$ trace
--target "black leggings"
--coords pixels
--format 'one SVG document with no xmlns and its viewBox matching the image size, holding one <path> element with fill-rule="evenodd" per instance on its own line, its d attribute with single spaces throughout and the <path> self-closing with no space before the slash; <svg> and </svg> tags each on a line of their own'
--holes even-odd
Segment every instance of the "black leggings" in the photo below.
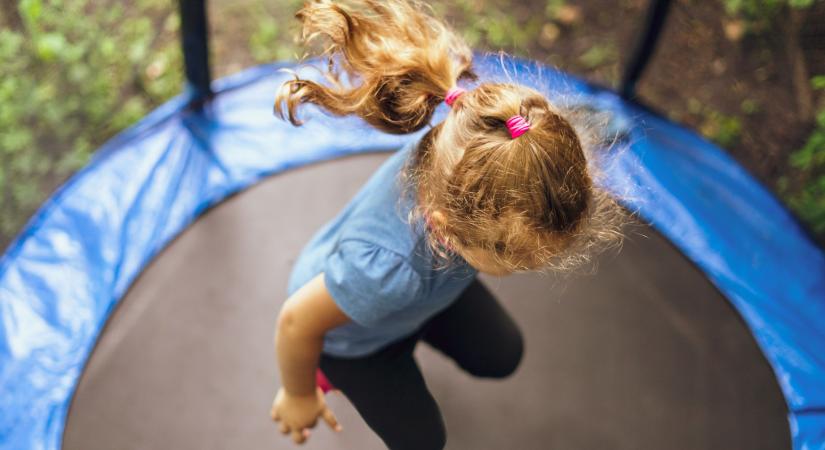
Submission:
<svg viewBox="0 0 825 450">
<path fill-rule="evenodd" d="M 487 289 L 476 279 L 453 304 L 430 319 L 413 334 L 364 357 L 356 358 L 342 358 L 321 354 L 320 368 L 335 387 L 343 392 L 367 423 L 391 450 L 427 450 L 442 449 L 446 442 L 445 426 L 438 406 L 426 386 L 419 368 L 413 356 L 413 350 L 420 339 L 451 358 L 463 369 L 474 376 L 500 378 L 506 377 L 515 371 L 523 354 L 523 338 L 516 324 Z"/>
</svg>

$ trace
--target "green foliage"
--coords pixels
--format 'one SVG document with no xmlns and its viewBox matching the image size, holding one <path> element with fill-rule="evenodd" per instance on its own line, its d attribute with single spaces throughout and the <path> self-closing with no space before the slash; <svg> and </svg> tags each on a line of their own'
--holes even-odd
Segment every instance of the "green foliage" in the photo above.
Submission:
<svg viewBox="0 0 825 450">
<path fill-rule="evenodd" d="M 261 20 L 256 24 L 257 26 L 254 32 L 250 38 L 250 48 L 253 56 L 258 62 L 270 61 L 278 56 L 273 53 L 273 47 L 272 43 L 279 37 L 279 24 L 271 20 Z"/>
<path fill-rule="evenodd" d="M 740 118 L 734 115 L 728 115 L 704 105 L 698 100 L 694 98 L 690 98 L 687 103 L 689 113 L 700 116 L 700 122 L 698 126 L 700 133 L 720 146 L 724 148 L 730 148 L 739 142 L 742 131 L 742 123 Z M 742 107 L 745 109 L 756 108 L 756 106 L 748 104 Z"/>
<path fill-rule="evenodd" d="M 566 0 L 546 0 L 545 9 L 545 13 L 546 17 L 551 18 L 555 18 L 561 9 L 566 6 L 567 2 Z"/>
<path fill-rule="evenodd" d="M 298 27 L 298 22 L 292 20 L 294 12 L 298 11 L 303 4 L 303 0 L 291 0 L 265 1 L 257 0 L 248 4 L 240 3 L 233 9 L 238 15 L 245 16 L 244 21 L 252 24 L 252 32 L 249 38 L 249 52 L 256 63 L 266 63 L 278 60 L 296 60 L 302 53 L 303 49 L 299 47 L 293 38 L 294 34 L 291 27 Z M 287 10 L 290 14 L 284 14 Z"/>
<path fill-rule="evenodd" d="M 806 8 L 812 5 L 816 0 L 723 0 L 724 7 L 729 15 L 741 15 L 745 17 L 754 19 L 769 18 L 776 14 L 785 5 L 798 9 Z"/>
<path fill-rule="evenodd" d="M 490 50 L 497 50 L 502 49 L 515 54 L 524 54 L 524 50 L 537 40 L 542 27 L 547 20 L 543 14 L 532 14 L 530 9 L 518 10 L 513 7 L 513 3 L 502 0 L 458 0 L 453 2 L 441 1 L 430 2 L 437 16 L 442 17 L 447 16 L 455 18 L 454 23 L 456 29 L 471 47 L 486 48 Z M 551 4 L 564 5 L 562 0 L 550 0 L 548 4 L 548 11 L 552 9 Z"/>
<path fill-rule="evenodd" d="M 744 114 L 750 115 L 758 113 L 761 109 L 761 105 L 757 100 L 751 99 L 744 99 L 740 104 L 740 109 Z"/>
<path fill-rule="evenodd" d="M 0 238 L 12 236 L 36 207 L 57 184 L 87 161 L 92 151 L 115 133 L 144 116 L 149 109 L 179 91 L 182 83 L 182 70 L 176 33 L 178 24 L 173 4 L 160 0 L 139 0 L 133 4 L 110 0 L 20 0 L 17 6 L 24 26 L 20 30 L 0 29 L 0 167 Z"/>
<path fill-rule="evenodd" d="M 609 42 L 592 45 L 588 50 L 579 57 L 579 61 L 588 69 L 593 69 L 616 61 L 618 52 L 613 44 Z"/>
<path fill-rule="evenodd" d="M 803 181 L 796 186 L 790 186 L 786 178 L 780 181 L 780 191 L 788 204 L 797 214 L 804 221 L 809 225 L 814 232 L 820 235 L 825 235 L 825 106 L 817 114 L 814 128 L 803 147 L 795 152 L 790 157 L 790 164 L 796 172 L 795 177 Z M 814 89 L 825 90 L 825 77 L 819 76 L 814 78 L 810 81 Z"/>
<path fill-rule="evenodd" d="M 809 7 L 814 4 L 817 0 L 722 0 L 722 2 L 727 14 L 732 17 L 743 18 L 749 30 L 757 32 L 764 31 L 769 23 L 786 7 L 798 9 L 803 9 Z"/>
</svg>

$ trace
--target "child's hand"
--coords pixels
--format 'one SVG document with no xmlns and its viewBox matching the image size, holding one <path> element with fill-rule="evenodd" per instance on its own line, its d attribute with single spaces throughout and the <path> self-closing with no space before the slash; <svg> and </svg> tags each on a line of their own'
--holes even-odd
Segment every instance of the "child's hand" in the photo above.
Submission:
<svg viewBox="0 0 825 450">
<path fill-rule="evenodd" d="M 299 396 L 293 396 L 289 394 L 281 387 L 276 396 L 271 411 L 272 420 L 280 423 L 280 431 L 284 434 L 290 434 L 297 444 L 302 444 L 310 435 L 309 429 L 316 425 L 318 417 L 322 417 L 334 431 L 341 431 L 342 427 L 338 424 L 337 419 L 325 403 L 324 395 L 321 389 L 317 387 L 315 395 Z"/>
</svg>

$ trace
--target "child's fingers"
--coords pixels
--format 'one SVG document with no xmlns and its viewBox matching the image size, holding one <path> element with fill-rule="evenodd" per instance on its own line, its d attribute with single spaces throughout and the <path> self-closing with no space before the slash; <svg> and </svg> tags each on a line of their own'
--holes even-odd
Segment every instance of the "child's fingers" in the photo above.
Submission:
<svg viewBox="0 0 825 450">
<path fill-rule="evenodd" d="M 291 434 L 292 434 L 293 441 L 298 444 L 302 444 L 306 439 L 305 435 L 302 431 L 298 429 L 294 429 Z"/>
<path fill-rule="evenodd" d="M 273 407 L 270 412 L 271 418 L 276 422 L 280 420 L 280 416 L 276 408 L 274 407 Z"/>
<path fill-rule="evenodd" d="M 280 432 L 285 435 L 289 433 L 289 428 L 287 424 L 283 422 L 281 422 L 279 428 Z"/>
<path fill-rule="evenodd" d="M 341 431 L 342 429 L 341 425 L 338 422 L 335 416 L 329 408 L 325 408 L 322 414 L 324 419 L 333 430 L 337 431 Z"/>
</svg>

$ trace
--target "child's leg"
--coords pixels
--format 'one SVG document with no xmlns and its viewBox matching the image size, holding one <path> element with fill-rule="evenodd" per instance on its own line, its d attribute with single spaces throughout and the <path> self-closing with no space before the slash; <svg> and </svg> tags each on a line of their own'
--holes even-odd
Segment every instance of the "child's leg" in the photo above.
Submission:
<svg viewBox="0 0 825 450">
<path fill-rule="evenodd" d="M 333 357 L 321 354 L 320 368 L 335 387 L 343 392 L 368 424 L 391 450 L 442 450 L 447 440 L 443 421 L 439 408 L 427 388 L 413 355 L 413 350 L 420 336 L 416 334 L 389 346 L 372 355 L 354 359 Z"/>
<path fill-rule="evenodd" d="M 476 279 L 460 296 L 454 303 L 431 319 L 425 326 L 423 339 L 432 346 L 453 359 L 466 371 L 476 376 L 501 378 L 511 375 L 518 366 L 523 354 L 523 337 L 518 327 L 512 318 L 501 306 L 487 288 Z"/>
</svg>

